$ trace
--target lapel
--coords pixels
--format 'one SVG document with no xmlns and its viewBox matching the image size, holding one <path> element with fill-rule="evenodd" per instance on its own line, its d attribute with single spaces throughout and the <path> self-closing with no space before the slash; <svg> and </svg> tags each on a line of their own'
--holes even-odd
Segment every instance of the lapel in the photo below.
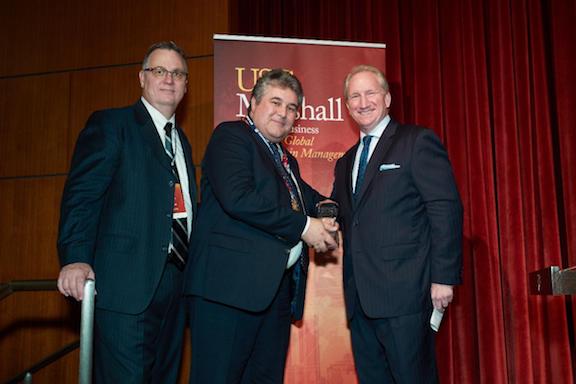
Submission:
<svg viewBox="0 0 576 384">
<path fill-rule="evenodd" d="M 196 202 L 196 186 L 195 169 L 192 157 L 192 152 L 189 143 L 185 137 L 183 132 L 179 126 L 176 126 L 176 131 L 179 137 L 182 148 L 184 155 L 186 166 L 188 180 L 188 184 L 189 194 L 191 199 L 194 216 L 195 216 Z"/>
<path fill-rule="evenodd" d="M 379 171 L 379 167 L 390 147 L 394 141 L 394 137 L 397 131 L 398 123 L 393 120 L 391 120 L 381 136 L 367 165 L 366 171 L 362 185 L 356 197 L 356 208 L 360 206 L 364 196 L 369 188 L 374 177 Z"/>
<path fill-rule="evenodd" d="M 309 209 L 306 203 L 304 193 L 302 187 L 303 181 L 301 177 L 297 161 L 289 152 L 284 145 L 280 144 L 282 151 L 286 154 L 288 161 L 289 166 L 291 171 L 294 176 L 294 181 L 296 184 L 297 192 L 299 195 L 299 200 L 303 207 L 303 213 L 308 215 Z"/>
<path fill-rule="evenodd" d="M 256 131 L 255 133 L 254 127 L 243 121 L 242 121 L 245 127 L 251 132 L 251 136 L 260 152 L 262 153 L 264 157 L 268 159 L 265 163 L 266 167 L 273 169 L 275 174 L 277 175 L 281 184 L 284 185 L 283 177 L 278 168 L 276 167 L 274 158 L 268 145 Z"/>
<path fill-rule="evenodd" d="M 264 165 L 268 168 L 273 170 L 277 177 L 277 181 L 281 186 L 281 190 L 286 192 L 286 196 L 290 202 L 290 195 L 288 189 L 285 185 L 283 177 L 282 172 L 276 165 L 274 158 L 268 145 L 258 133 L 254 130 L 253 126 L 242 120 L 244 127 L 251 132 L 251 136 L 255 143 L 258 149 L 268 161 L 264 161 Z M 293 161 L 291 161 L 291 157 L 284 147 L 280 144 L 284 152 L 287 155 L 290 167 L 295 167 Z M 295 168 L 291 168 L 295 175 Z"/>
<path fill-rule="evenodd" d="M 349 154 L 346 160 L 344 173 L 346 190 L 346 197 L 351 207 L 354 207 L 354 200 L 352 179 L 353 165 L 354 165 L 355 157 L 360 141 L 359 141 L 350 149 Z"/>
<path fill-rule="evenodd" d="M 163 143 L 162 143 L 152 119 L 141 100 L 139 100 L 134 106 L 134 111 L 137 124 L 140 126 L 138 130 L 142 136 L 144 141 L 149 147 L 151 152 L 164 167 L 170 172 L 172 172 L 171 167 L 170 160 L 165 152 Z"/>
</svg>

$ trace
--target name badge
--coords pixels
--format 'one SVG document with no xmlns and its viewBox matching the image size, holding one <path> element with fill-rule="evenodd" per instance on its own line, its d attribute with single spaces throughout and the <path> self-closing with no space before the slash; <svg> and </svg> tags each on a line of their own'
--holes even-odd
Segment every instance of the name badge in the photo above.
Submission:
<svg viewBox="0 0 576 384">
<path fill-rule="evenodd" d="M 186 209 L 184 199 L 180 183 L 176 183 L 174 190 L 174 196 L 173 219 L 179 219 L 187 217 Z"/>
</svg>

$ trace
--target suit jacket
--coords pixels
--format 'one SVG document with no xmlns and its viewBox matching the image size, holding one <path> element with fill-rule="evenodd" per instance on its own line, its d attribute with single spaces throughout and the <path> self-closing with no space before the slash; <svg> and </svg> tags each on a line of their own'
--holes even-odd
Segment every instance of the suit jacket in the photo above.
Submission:
<svg viewBox="0 0 576 384">
<path fill-rule="evenodd" d="M 95 112 L 91 116 L 78 138 L 70 170 L 63 193 L 58 244 L 59 257 L 62 265 L 78 262 L 89 263 L 95 271 L 97 292 L 96 307 L 104 309 L 134 314 L 144 310 L 152 298 L 158 284 L 167 259 L 168 247 L 170 241 L 175 179 L 171 169 L 170 162 L 153 122 L 142 102 L 138 102 L 132 106 Z M 189 191 L 193 208 L 196 201 L 195 175 L 190 146 L 182 130 L 177 128 L 185 156 L 189 185 Z"/>
<path fill-rule="evenodd" d="M 439 139 L 431 130 L 411 125 L 402 125 L 392 120 L 384 131 L 368 163 L 363 183 L 354 200 L 352 190 L 352 171 L 358 144 L 351 148 L 336 164 L 334 188 L 332 198 L 340 203 L 340 222 L 344 235 L 344 284 L 347 313 L 351 318 L 357 298 L 368 317 L 379 318 L 396 316 L 419 312 L 431 307 L 430 288 L 432 282 L 452 285 L 460 284 L 461 278 L 462 207 L 447 154 Z"/>
<path fill-rule="evenodd" d="M 289 192 L 276 168 L 268 146 L 248 124 L 238 121 L 221 123 L 215 130 L 208 145 L 202 165 L 201 202 L 196 229 L 192 239 L 191 262 L 187 267 L 185 293 L 200 296 L 206 299 L 241 309 L 255 312 L 264 310 L 273 300 L 285 271 L 290 249 L 298 242 L 306 223 L 306 215 L 291 209 Z M 296 160 L 287 152 L 290 166 L 297 179 L 308 215 L 315 215 L 317 203 L 322 197 L 301 179 Z M 304 273 L 297 288 L 298 295 L 293 317 L 298 319 L 302 316 L 308 259 L 305 248 Z"/>
</svg>

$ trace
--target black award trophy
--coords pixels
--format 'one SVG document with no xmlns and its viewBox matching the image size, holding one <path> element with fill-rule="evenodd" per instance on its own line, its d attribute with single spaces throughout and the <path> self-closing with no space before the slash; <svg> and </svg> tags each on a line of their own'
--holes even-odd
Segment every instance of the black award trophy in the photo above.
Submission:
<svg viewBox="0 0 576 384">
<path fill-rule="evenodd" d="M 317 210 L 317 218 L 331 218 L 336 219 L 338 216 L 338 204 L 332 201 L 323 202 L 319 203 Z M 332 235 L 338 245 L 338 232 L 334 232 Z"/>
</svg>

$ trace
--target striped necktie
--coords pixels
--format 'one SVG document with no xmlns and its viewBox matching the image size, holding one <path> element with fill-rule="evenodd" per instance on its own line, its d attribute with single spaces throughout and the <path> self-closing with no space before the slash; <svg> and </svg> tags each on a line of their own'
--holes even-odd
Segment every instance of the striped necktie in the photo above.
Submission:
<svg viewBox="0 0 576 384">
<path fill-rule="evenodd" d="M 172 234 L 169 249 L 168 259 L 172 262 L 181 270 L 183 269 L 187 259 L 189 242 L 187 230 L 187 219 L 185 218 L 173 218 L 171 232 Z M 172 123 L 168 122 L 164 128 L 166 134 L 164 143 L 165 151 L 169 158 L 170 158 L 172 170 L 176 180 L 175 191 L 179 189 L 182 194 L 180 181 L 175 161 L 175 157 L 171 135 L 172 131 Z"/>
</svg>

